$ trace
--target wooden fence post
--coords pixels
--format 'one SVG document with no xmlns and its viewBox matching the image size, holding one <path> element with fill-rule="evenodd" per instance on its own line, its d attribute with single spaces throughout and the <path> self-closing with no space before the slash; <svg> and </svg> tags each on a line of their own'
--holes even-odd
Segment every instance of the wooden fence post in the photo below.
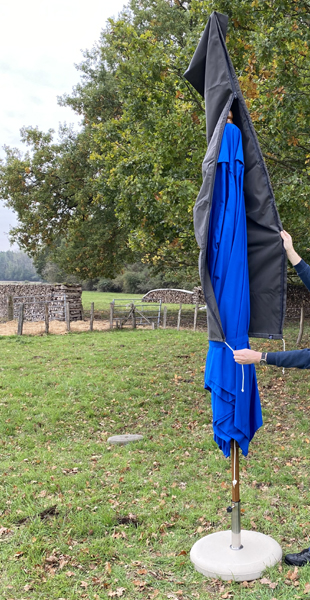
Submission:
<svg viewBox="0 0 310 600">
<path fill-rule="evenodd" d="M 167 321 L 167 307 L 165 304 L 164 308 L 163 323 L 163 328 L 166 329 Z"/>
<path fill-rule="evenodd" d="M 178 313 L 177 328 L 178 331 L 180 328 L 181 317 L 182 309 L 182 303 L 180 303 L 180 307 Z"/>
<path fill-rule="evenodd" d="M 197 323 L 198 310 L 199 304 L 197 303 L 195 304 L 194 319 L 194 331 L 196 331 Z"/>
<path fill-rule="evenodd" d="M 302 339 L 304 327 L 304 305 L 302 302 L 300 317 L 300 326 L 297 340 L 296 345 L 298 346 L 300 343 Z"/>
<path fill-rule="evenodd" d="M 67 331 L 70 331 L 70 306 L 69 302 L 66 302 L 65 305 L 65 315 L 66 325 Z"/>
<path fill-rule="evenodd" d="M 23 328 L 24 314 L 24 304 L 23 302 L 20 306 L 19 311 L 18 326 L 17 335 L 22 335 Z"/>
<path fill-rule="evenodd" d="M 113 329 L 113 321 L 114 313 L 113 315 L 114 311 L 114 302 L 111 302 L 110 305 L 110 329 Z"/>
<path fill-rule="evenodd" d="M 45 320 L 45 333 L 48 334 L 49 332 L 49 307 L 48 303 L 45 303 L 45 314 L 44 312 Z"/>
<path fill-rule="evenodd" d="M 132 318 L 132 326 L 134 330 L 136 327 L 136 320 L 135 307 L 134 303 L 131 304 Z"/>
<path fill-rule="evenodd" d="M 94 312 L 94 302 L 91 303 L 90 320 L 90 331 L 93 331 Z"/>
<path fill-rule="evenodd" d="M 9 295 L 7 301 L 7 315 L 8 321 L 10 321 L 14 319 L 14 309 L 13 296 L 11 295 Z"/>
</svg>

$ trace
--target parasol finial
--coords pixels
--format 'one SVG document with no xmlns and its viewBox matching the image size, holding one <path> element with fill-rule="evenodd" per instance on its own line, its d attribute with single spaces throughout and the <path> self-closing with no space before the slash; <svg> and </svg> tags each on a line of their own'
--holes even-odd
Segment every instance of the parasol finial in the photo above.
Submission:
<svg viewBox="0 0 310 600">
<path fill-rule="evenodd" d="M 229 123 L 233 124 L 233 114 L 231 110 L 230 110 L 228 114 L 227 121 L 227 123 Z"/>
</svg>

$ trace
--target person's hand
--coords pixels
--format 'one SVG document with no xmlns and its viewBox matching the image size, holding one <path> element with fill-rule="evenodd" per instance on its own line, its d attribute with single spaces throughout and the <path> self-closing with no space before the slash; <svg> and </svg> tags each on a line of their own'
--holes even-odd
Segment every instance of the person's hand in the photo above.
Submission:
<svg viewBox="0 0 310 600">
<path fill-rule="evenodd" d="M 294 250 L 292 238 L 290 234 L 284 230 L 280 232 L 280 234 L 284 244 L 283 244 L 285 249 L 287 253 L 292 250 Z"/>
<path fill-rule="evenodd" d="M 292 238 L 289 233 L 284 230 L 280 232 L 281 238 L 282 238 L 284 247 L 287 253 L 288 258 L 293 266 L 297 265 L 301 260 L 301 257 L 298 255 L 294 249 L 293 244 Z"/>
<path fill-rule="evenodd" d="M 234 360 L 239 364 L 248 364 L 259 363 L 261 359 L 262 353 L 260 352 L 256 352 L 256 351 L 245 348 L 246 349 L 236 350 L 234 352 Z"/>
</svg>

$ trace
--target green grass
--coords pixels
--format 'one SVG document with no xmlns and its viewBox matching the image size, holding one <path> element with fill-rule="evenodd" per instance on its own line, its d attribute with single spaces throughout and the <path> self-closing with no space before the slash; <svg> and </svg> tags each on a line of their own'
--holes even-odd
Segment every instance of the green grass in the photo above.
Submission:
<svg viewBox="0 0 310 600">
<path fill-rule="evenodd" d="M 82 294 L 82 300 L 83 306 L 85 310 L 90 310 L 90 306 L 93 301 L 95 305 L 95 310 L 101 310 L 108 311 L 110 307 L 110 303 L 115 299 L 129 299 L 127 300 L 136 299 L 141 299 L 143 296 L 143 294 L 130 294 L 109 292 L 83 291 Z"/>
<path fill-rule="evenodd" d="M 141 300 L 144 294 L 130 294 L 107 292 L 83 291 L 82 296 L 82 303 L 85 311 L 89 311 L 91 303 L 94 302 L 94 306 L 95 310 L 108 312 L 110 308 L 110 304 L 114 299 L 117 303 L 117 300 L 125 300 L 123 299 L 132 300 Z M 167 304 L 168 309 L 173 311 L 179 310 L 179 304 Z M 187 309 L 194 308 L 193 304 L 183 304 L 183 308 Z"/>
<path fill-rule="evenodd" d="M 291 579 L 286 565 L 268 569 L 265 576 L 270 583 L 252 582 L 246 587 L 240 584 L 207 579 L 195 571 L 189 559 L 190 547 L 203 535 L 231 527 L 226 508 L 230 503 L 230 461 L 225 459 L 212 440 L 210 397 L 203 391 L 203 372 L 207 342 L 206 333 L 169 330 L 127 330 L 55 336 L 0 338 L 2 353 L 0 392 L 1 415 L 0 428 L 1 473 L 0 522 L 0 597 L 13 600 L 105 599 L 121 597 L 126 600 L 147 599 L 183 599 L 287 600 L 310 597 L 305 591 L 310 579 L 310 566 L 300 570 L 297 579 Z M 293 370 L 283 373 L 279 368 L 258 368 L 258 375 L 265 425 L 254 437 L 248 458 L 241 458 L 242 527 L 260 531 L 277 539 L 285 552 L 309 546 L 310 522 L 309 461 L 310 457 L 309 410 L 310 372 Z M 121 447 L 108 446 L 107 437 L 119 433 L 143 433 L 143 442 Z M 280 348 L 280 342 L 255 340 L 252 347 L 259 349 Z M 287 347 L 292 348 L 298 330 L 292 327 L 286 330 Z M 41 512 L 56 505 L 56 514 L 40 518 Z M 302 345 L 310 345 L 307 334 Z"/>
</svg>

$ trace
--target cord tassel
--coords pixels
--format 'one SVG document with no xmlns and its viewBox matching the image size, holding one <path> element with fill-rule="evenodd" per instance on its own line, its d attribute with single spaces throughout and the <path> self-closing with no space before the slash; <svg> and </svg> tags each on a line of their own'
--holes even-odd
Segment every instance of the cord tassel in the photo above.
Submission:
<svg viewBox="0 0 310 600">
<path fill-rule="evenodd" d="M 242 384 L 241 391 L 244 392 L 244 368 L 243 364 L 241 365 L 242 369 Z M 233 350 L 229 344 L 225 341 L 226 346 L 233 352 Z"/>
<path fill-rule="evenodd" d="M 285 351 L 285 340 L 286 339 L 282 338 L 283 348 L 284 353 Z M 282 370 L 283 376 L 285 373 L 285 369 L 283 366 Z"/>
</svg>

